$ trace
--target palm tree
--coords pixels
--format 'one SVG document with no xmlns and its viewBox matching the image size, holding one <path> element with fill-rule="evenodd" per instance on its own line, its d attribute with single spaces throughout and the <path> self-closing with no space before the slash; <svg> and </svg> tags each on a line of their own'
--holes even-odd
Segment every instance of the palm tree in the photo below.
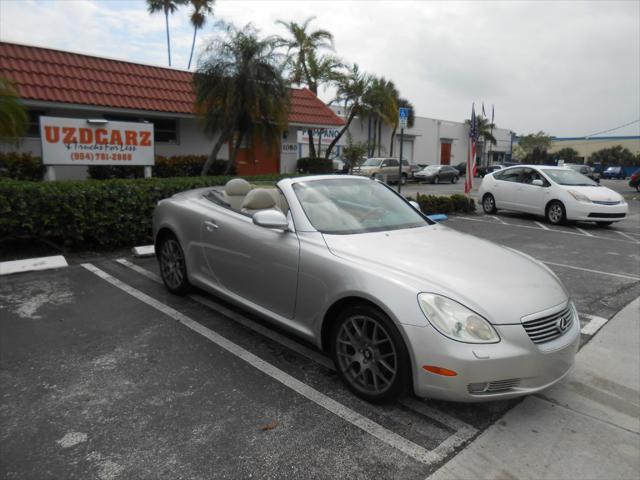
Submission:
<svg viewBox="0 0 640 480">
<path fill-rule="evenodd" d="M 321 49 L 333 49 L 333 36 L 329 31 L 320 29 L 312 31 L 308 31 L 310 22 L 316 17 L 309 17 L 301 24 L 294 22 L 285 22 L 280 20 L 275 23 L 282 25 L 288 30 L 289 38 L 279 37 L 277 39 L 279 46 L 286 47 L 292 73 L 291 78 L 295 83 L 305 83 L 314 94 L 318 95 L 318 85 L 322 80 L 322 76 L 314 76 L 310 64 L 315 56 L 317 51 Z M 316 156 L 315 148 L 313 142 L 313 132 L 310 128 L 308 131 L 309 143 L 309 156 L 314 157 Z"/>
<path fill-rule="evenodd" d="M 15 141 L 25 133 L 28 122 L 28 116 L 24 107 L 20 104 L 17 90 L 14 83 L 5 78 L 0 77 L 0 141 Z"/>
<path fill-rule="evenodd" d="M 476 115 L 476 122 L 479 142 L 481 146 L 480 158 L 481 164 L 484 157 L 485 144 L 488 142 L 493 145 L 497 145 L 497 141 L 492 132 L 496 125 L 492 123 L 486 118 L 481 115 Z M 469 126 L 471 125 L 471 119 L 465 120 L 465 124 Z"/>
<path fill-rule="evenodd" d="M 197 31 L 203 27 L 206 21 L 206 16 L 213 13 L 213 5 L 216 0 L 189 0 L 193 8 L 190 18 L 190 21 L 194 28 L 194 32 L 189 60 L 187 69 L 190 69 L 195 46 Z"/>
<path fill-rule="evenodd" d="M 381 133 L 383 124 L 394 125 L 398 120 L 399 115 L 397 101 L 399 94 L 393 82 L 382 77 L 378 78 L 374 78 L 366 95 L 366 102 L 369 106 L 368 117 L 373 118 L 374 124 L 373 132 L 374 136 L 374 140 L 373 144 L 377 146 L 377 155 L 380 156 L 382 147 Z"/>
<path fill-rule="evenodd" d="M 230 171 L 235 162 L 235 157 L 243 139 L 253 142 L 260 142 L 269 149 L 276 148 L 287 125 L 290 97 L 289 85 L 281 73 L 281 56 L 275 51 L 277 44 L 272 38 L 260 39 L 256 30 L 250 24 L 239 30 L 231 26 L 227 28 L 225 35 L 212 43 L 208 49 L 208 56 L 194 75 L 194 88 L 196 93 L 195 110 L 202 118 L 205 131 L 213 135 L 220 134 L 200 174 L 206 175 L 224 143 L 230 142 L 230 156 L 226 171 Z"/>
<path fill-rule="evenodd" d="M 347 112 L 346 123 L 327 148 L 325 155 L 326 160 L 330 158 L 331 151 L 343 135 L 348 129 L 356 115 L 360 114 L 369 110 L 371 106 L 366 104 L 366 94 L 370 87 L 372 80 L 370 75 L 360 72 L 358 65 L 354 64 L 338 83 L 338 87 L 336 97 L 336 101 L 344 104 Z"/>
<path fill-rule="evenodd" d="M 171 64 L 171 53 L 170 44 L 169 23 L 168 18 L 170 13 L 173 14 L 177 10 L 180 5 L 186 4 L 188 0 L 146 0 L 148 12 L 151 14 L 162 11 L 165 15 L 166 33 L 167 38 L 168 58 L 169 67 Z"/>
<path fill-rule="evenodd" d="M 407 120 L 407 124 L 408 128 L 412 128 L 415 123 L 415 118 L 414 107 L 411 102 L 404 98 L 398 96 L 397 101 L 398 110 L 400 108 L 409 108 L 409 115 Z M 393 125 L 393 129 L 391 134 L 390 145 L 390 156 L 393 156 L 394 145 L 394 141 L 398 126 L 399 126 L 399 110 L 397 116 L 395 119 Z"/>
</svg>

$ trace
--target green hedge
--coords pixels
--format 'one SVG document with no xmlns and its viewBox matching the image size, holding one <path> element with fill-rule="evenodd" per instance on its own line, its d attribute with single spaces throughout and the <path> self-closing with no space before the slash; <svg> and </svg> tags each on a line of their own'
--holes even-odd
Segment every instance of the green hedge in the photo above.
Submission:
<svg viewBox="0 0 640 480">
<path fill-rule="evenodd" d="M 416 201 L 417 201 L 421 208 L 422 212 L 428 215 L 439 213 L 445 214 L 456 213 L 474 213 L 476 208 L 474 200 L 461 194 L 456 194 L 448 196 L 420 195 L 418 192 Z"/>
<path fill-rule="evenodd" d="M 152 174 L 155 177 L 165 178 L 182 177 L 189 177 L 200 176 L 202 168 L 207 159 L 207 155 L 183 155 L 167 157 L 157 155 L 155 161 Z M 96 165 L 89 167 L 89 177 L 97 180 L 120 178 L 142 178 L 144 175 L 144 167 L 140 166 L 112 166 Z M 223 174 L 227 166 L 227 162 L 223 160 L 217 160 L 211 167 L 209 171 L 210 176 L 218 176 Z M 229 174 L 234 175 L 236 171 L 234 166 Z"/>
<path fill-rule="evenodd" d="M 179 192 L 195 188 L 224 185 L 232 176 L 207 177 L 132 179 L 43 182 L 32 182 L 8 180 L 0 180 L 0 240 L 7 238 L 33 238 L 45 240 L 68 247 L 112 248 L 147 243 L 151 240 L 152 212 L 158 201 Z M 246 178 L 250 181 L 276 181 L 283 175 L 264 175 Z"/>
<path fill-rule="evenodd" d="M 333 173 L 333 161 L 323 158 L 303 157 L 297 160 L 297 171 L 301 173 L 308 174 L 322 174 Z"/>
<path fill-rule="evenodd" d="M 29 153 L 7 152 L 9 153 L 0 153 L 0 178 L 9 178 L 17 180 L 36 181 L 41 181 L 45 170 L 40 157 L 34 156 Z"/>
</svg>

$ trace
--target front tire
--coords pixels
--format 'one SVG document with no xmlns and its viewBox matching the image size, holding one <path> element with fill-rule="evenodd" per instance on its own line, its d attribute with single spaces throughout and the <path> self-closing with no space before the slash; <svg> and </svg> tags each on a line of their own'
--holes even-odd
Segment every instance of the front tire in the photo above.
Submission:
<svg viewBox="0 0 640 480">
<path fill-rule="evenodd" d="M 562 224 L 566 222 L 566 211 L 564 205 L 559 201 L 553 201 L 549 203 L 546 209 L 546 217 L 548 222 L 554 225 L 558 225 Z"/>
<path fill-rule="evenodd" d="M 407 182 L 407 175 L 403 173 L 401 176 L 401 185 L 405 185 Z"/>
<path fill-rule="evenodd" d="M 407 350 L 402 337 L 393 323 L 386 314 L 371 306 L 365 305 L 354 305 L 341 312 L 331 331 L 331 354 L 338 374 L 349 390 L 359 397 L 371 403 L 380 403 L 392 401 L 403 394 L 410 383 L 410 366 Z"/>
<path fill-rule="evenodd" d="M 168 233 L 163 236 L 158 243 L 158 258 L 160 265 L 160 270 L 162 279 L 167 289 L 174 294 L 184 294 L 189 290 L 190 286 L 187 276 L 186 263 L 185 255 L 179 242 L 175 235 Z"/>
<path fill-rule="evenodd" d="M 492 214 L 496 212 L 497 210 L 495 202 L 495 199 L 492 194 L 488 193 L 486 194 L 485 194 L 483 198 L 482 203 L 483 210 L 485 214 Z"/>
<path fill-rule="evenodd" d="M 458 182 L 459 178 L 458 176 L 454 176 L 451 181 L 452 184 L 456 184 Z"/>
<path fill-rule="evenodd" d="M 434 185 L 435 184 L 439 184 L 439 176 L 435 176 L 433 180 Z"/>
</svg>

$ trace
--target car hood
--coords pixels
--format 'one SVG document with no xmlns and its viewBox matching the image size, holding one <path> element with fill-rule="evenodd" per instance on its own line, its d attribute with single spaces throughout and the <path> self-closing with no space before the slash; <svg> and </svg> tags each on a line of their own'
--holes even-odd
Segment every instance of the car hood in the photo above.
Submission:
<svg viewBox="0 0 640 480">
<path fill-rule="evenodd" d="M 324 235 L 327 246 L 334 255 L 360 263 L 377 271 L 385 270 L 384 274 L 392 281 L 403 282 L 416 288 L 416 292 L 432 292 L 450 297 L 484 316 L 493 324 L 508 324 L 519 323 L 521 317 L 547 309 L 567 301 L 568 295 L 558 278 L 545 266 L 522 253 L 467 234 L 461 233 L 441 225 L 433 225 L 428 227 L 351 235 Z"/>
<path fill-rule="evenodd" d="M 623 197 L 618 193 L 611 189 L 601 186 L 573 186 L 561 185 L 561 188 L 568 191 L 571 190 L 583 194 L 593 201 L 600 201 L 609 202 L 622 201 Z"/>
</svg>

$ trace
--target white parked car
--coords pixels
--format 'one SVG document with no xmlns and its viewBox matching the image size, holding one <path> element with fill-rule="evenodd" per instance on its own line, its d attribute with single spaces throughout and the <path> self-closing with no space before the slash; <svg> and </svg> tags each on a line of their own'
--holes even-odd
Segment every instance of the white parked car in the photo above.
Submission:
<svg viewBox="0 0 640 480">
<path fill-rule="evenodd" d="M 544 216 L 551 224 L 560 224 L 568 220 L 596 222 L 599 226 L 607 226 L 614 222 L 623 220 L 628 213 L 628 206 L 623 197 L 611 189 L 601 186 L 589 178 L 569 168 L 546 166 L 525 166 L 512 166 L 489 174 L 484 177 L 478 192 L 478 198 L 487 214 L 493 213 L 499 209 L 512 210 Z"/>
</svg>

